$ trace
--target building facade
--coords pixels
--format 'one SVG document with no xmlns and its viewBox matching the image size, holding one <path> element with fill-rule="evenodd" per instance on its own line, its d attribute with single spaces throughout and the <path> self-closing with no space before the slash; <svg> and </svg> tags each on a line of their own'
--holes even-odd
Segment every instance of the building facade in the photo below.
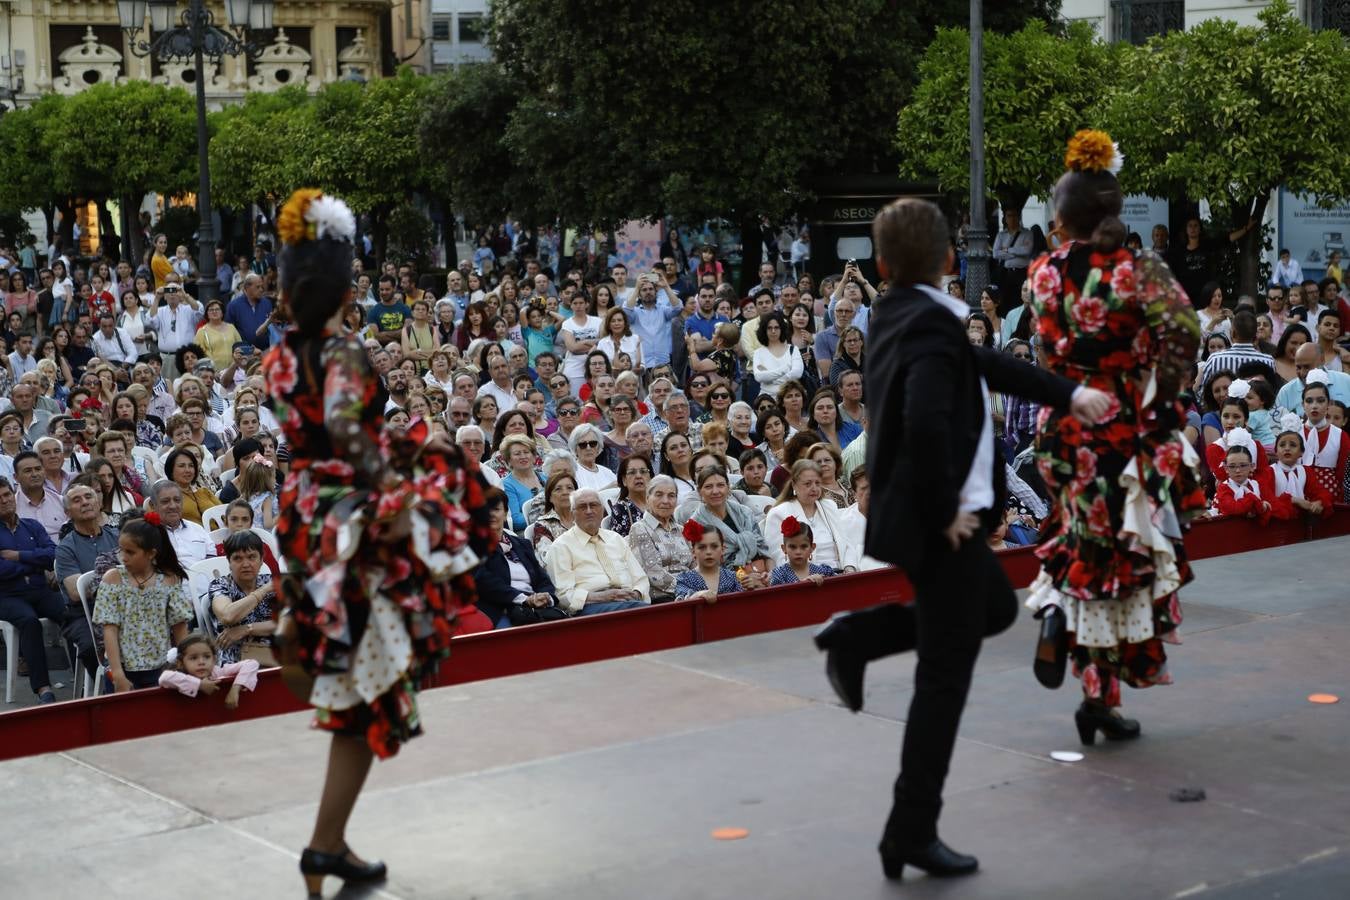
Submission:
<svg viewBox="0 0 1350 900">
<path fill-rule="evenodd" d="M 139 79 L 195 90 L 191 64 L 163 63 L 134 55 L 125 33 L 120 29 L 116 0 L 0 0 L 0 104 L 22 106 L 48 92 L 77 93 L 94 84 Z M 274 18 L 276 29 L 263 36 L 268 45 L 259 58 L 228 57 L 219 65 L 207 61 L 205 75 L 208 104 L 215 108 L 239 100 L 249 91 L 275 91 L 286 85 L 303 84 L 312 89 L 344 77 L 370 79 L 385 73 L 390 0 L 318 0 L 314 2 L 277 1 Z M 219 24 L 226 22 L 222 3 L 209 4 Z"/>
<path fill-rule="evenodd" d="M 1258 14 L 1269 4 L 1269 0 L 1062 0 L 1061 15 L 1069 21 L 1090 21 L 1104 38 L 1142 43 L 1153 35 L 1186 28 L 1206 19 L 1221 18 L 1247 25 L 1258 25 Z M 1350 0 L 1293 0 L 1294 5 L 1306 23 L 1315 28 L 1337 28 L 1350 35 Z"/>
</svg>

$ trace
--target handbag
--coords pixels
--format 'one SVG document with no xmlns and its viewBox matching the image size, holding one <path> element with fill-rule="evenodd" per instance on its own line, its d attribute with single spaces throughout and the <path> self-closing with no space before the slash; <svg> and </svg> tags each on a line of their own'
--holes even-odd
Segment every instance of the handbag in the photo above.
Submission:
<svg viewBox="0 0 1350 900">
<path fill-rule="evenodd" d="M 536 607 L 523 603 L 513 603 L 508 610 L 508 616 L 513 626 L 534 624 L 568 618 L 568 613 L 556 604 L 544 607 Z"/>
<path fill-rule="evenodd" d="M 261 668 L 270 668 L 278 666 L 278 662 L 271 646 L 268 642 L 254 640 L 241 643 L 239 656 L 240 660 L 253 660 L 258 662 Z"/>
</svg>

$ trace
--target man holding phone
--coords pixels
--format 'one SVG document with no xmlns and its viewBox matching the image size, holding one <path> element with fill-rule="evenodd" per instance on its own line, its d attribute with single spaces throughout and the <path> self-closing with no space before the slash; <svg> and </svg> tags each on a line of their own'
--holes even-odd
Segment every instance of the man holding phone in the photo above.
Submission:
<svg viewBox="0 0 1350 900">
<path fill-rule="evenodd" d="M 180 348 L 192 342 L 198 325 L 202 319 L 201 307 L 198 301 L 185 292 L 177 275 L 169 274 L 163 287 L 157 290 L 155 303 L 151 313 L 151 320 L 158 336 L 158 343 L 164 376 L 170 382 L 180 374 L 176 367 L 175 355 Z"/>
</svg>

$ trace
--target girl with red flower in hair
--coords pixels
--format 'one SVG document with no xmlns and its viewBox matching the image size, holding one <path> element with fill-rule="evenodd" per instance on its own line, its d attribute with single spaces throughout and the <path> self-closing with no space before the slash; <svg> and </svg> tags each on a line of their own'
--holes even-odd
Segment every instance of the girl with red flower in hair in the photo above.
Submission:
<svg viewBox="0 0 1350 900">
<path fill-rule="evenodd" d="M 387 427 L 384 412 L 388 397 L 359 340 L 343 327 L 342 315 L 351 302 L 350 276 L 356 221 L 345 204 L 314 189 L 294 192 L 278 216 L 281 309 L 293 324 L 264 358 L 264 367 L 292 459 L 279 499 L 275 531 L 285 558 L 278 599 L 286 606 L 278 632 L 278 654 L 287 682 L 316 708 L 315 726 L 333 732 L 327 772 L 312 836 L 299 864 L 311 895 L 319 893 L 326 874 L 356 883 L 386 878 L 384 863 L 363 861 L 346 845 L 345 828 L 374 756 L 388 758 L 422 730 L 415 697 L 417 686 L 447 654 L 460 610 L 473 610 L 474 588 L 471 574 L 490 535 L 482 485 L 475 469 L 443 435 L 433 435 L 424 421 L 409 429 Z"/>
<path fill-rule="evenodd" d="M 1057 217 L 1070 239 L 1033 263 L 1029 273 L 1045 365 L 1054 372 L 1113 395 L 1112 407 L 1094 425 L 1085 425 L 1072 416 L 1048 410 L 1042 415 L 1037 460 L 1046 485 L 1057 495 L 1046 527 L 1047 541 L 1037 550 L 1043 568 L 1026 601 L 1043 621 L 1036 670 L 1043 683 L 1057 687 L 1066 655 L 1082 683 L 1084 698 L 1075 718 L 1081 740 L 1090 745 L 1099 729 L 1109 740 L 1138 737 L 1139 723 L 1120 716 L 1120 684 L 1141 687 L 1170 682 L 1161 643 L 1175 641 L 1181 613 L 1175 592 L 1192 578 L 1181 537 L 1185 522 L 1204 513 L 1206 504 L 1195 467 L 1197 456 L 1178 430 L 1184 419 L 1178 397 L 1200 344 L 1199 322 L 1188 298 L 1162 259 L 1150 252 L 1136 254 L 1123 246 L 1125 230 L 1119 218 L 1123 198 L 1115 174 L 1121 157 L 1108 136 L 1100 132 L 1080 132 L 1070 141 L 1066 172 L 1053 189 Z"/>
<path fill-rule="evenodd" d="M 676 579 L 675 595 L 677 600 L 700 599 L 715 602 L 719 595 L 738 592 L 742 590 L 735 573 L 723 565 L 726 547 L 720 529 L 704 526 L 698 521 L 691 519 L 684 524 L 683 537 L 690 543 L 696 568 L 679 573 Z"/>
<path fill-rule="evenodd" d="M 815 549 L 814 537 L 810 526 L 790 515 L 782 520 L 780 529 L 782 536 L 781 548 L 785 561 L 770 572 L 770 586 L 777 586 L 809 581 L 817 586 L 822 584 L 825 577 L 837 574 L 831 567 L 810 562 Z"/>
</svg>

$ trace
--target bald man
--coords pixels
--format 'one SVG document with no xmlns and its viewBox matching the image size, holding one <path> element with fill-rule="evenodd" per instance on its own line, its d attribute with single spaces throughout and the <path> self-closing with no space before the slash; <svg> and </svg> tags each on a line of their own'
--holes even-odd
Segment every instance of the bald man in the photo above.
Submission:
<svg viewBox="0 0 1350 900">
<path fill-rule="evenodd" d="M 1322 365 L 1323 358 L 1322 351 L 1315 340 L 1301 345 L 1295 355 L 1295 368 L 1297 377 L 1284 385 L 1277 394 L 1276 405 L 1302 416 L 1303 415 L 1302 396 L 1304 381 L 1309 371 Z M 1338 401 L 1350 405 L 1350 375 L 1343 372 L 1326 371 L 1331 400 Z"/>
</svg>

